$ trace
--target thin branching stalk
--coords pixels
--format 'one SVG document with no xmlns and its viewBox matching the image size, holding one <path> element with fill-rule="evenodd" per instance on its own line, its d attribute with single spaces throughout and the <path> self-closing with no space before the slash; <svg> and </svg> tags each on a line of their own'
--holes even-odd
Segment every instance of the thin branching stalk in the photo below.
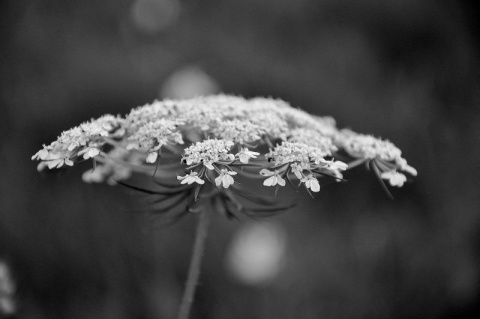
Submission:
<svg viewBox="0 0 480 319">
<path fill-rule="evenodd" d="M 208 231 L 208 226 L 210 222 L 210 212 L 206 210 L 201 210 L 199 213 L 199 220 L 197 226 L 195 239 L 191 262 L 190 263 L 186 285 L 179 312 L 178 319 L 188 319 L 196 288 L 200 272 L 201 261 L 203 256 L 206 238 Z"/>
</svg>

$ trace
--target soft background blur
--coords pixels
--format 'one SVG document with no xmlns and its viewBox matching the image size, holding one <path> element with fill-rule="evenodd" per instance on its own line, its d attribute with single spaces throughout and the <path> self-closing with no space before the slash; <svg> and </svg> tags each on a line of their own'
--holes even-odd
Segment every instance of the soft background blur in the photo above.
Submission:
<svg viewBox="0 0 480 319">
<path fill-rule="evenodd" d="M 43 144 L 52 142 L 61 131 L 106 113 L 120 114 L 158 98 L 222 92 L 247 96 L 271 96 L 281 98 L 314 114 L 334 116 L 339 126 L 389 138 L 420 173 L 413 183 L 393 192 L 395 200 L 389 201 L 373 176 L 360 167 L 346 175 L 350 182 L 325 186 L 314 201 L 302 192 L 299 207 L 279 216 L 256 222 L 249 220 L 229 221 L 219 215 L 211 226 L 201 277 L 191 318 L 479 318 L 480 312 L 480 171 L 479 20 L 474 1 L 284 0 L 200 0 L 1 1 L 0 11 L 0 259 L 11 267 L 17 287 L 18 318 L 174 318 L 183 288 L 194 236 L 195 216 L 189 216 L 169 228 L 154 219 L 134 212 L 143 200 L 123 187 L 83 184 L 81 175 L 89 163 L 60 174 L 39 174 L 30 158 Z"/>
</svg>

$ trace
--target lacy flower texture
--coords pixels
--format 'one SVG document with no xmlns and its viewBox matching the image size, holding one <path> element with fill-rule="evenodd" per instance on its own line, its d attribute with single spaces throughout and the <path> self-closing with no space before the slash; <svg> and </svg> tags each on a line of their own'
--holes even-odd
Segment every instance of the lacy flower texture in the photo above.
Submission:
<svg viewBox="0 0 480 319">
<path fill-rule="evenodd" d="M 224 95 L 216 95 L 183 100 L 169 100 L 157 101 L 134 109 L 124 117 L 108 115 L 84 123 L 64 132 L 52 143 L 45 146 L 31 158 L 40 161 L 38 169 L 57 169 L 87 160 L 94 161 L 94 169 L 89 169 L 82 175 L 85 182 L 106 182 L 110 184 L 122 183 L 136 172 L 153 176 L 161 188 L 156 194 L 170 198 L 174 197 L 191 204 L 201 197 L 214 199 L 213 204 L 241 209 L 240 203 L 233 195 L 232 191 L 241 194 L 242 179 L 261 179 L 257 184 L 275 188 L 275 192 L 288 183 L 295 188 L 303 187 L 309 192 L 319 192 L 324 178 L 342 181 L 344 171 L 363 163 L 375 173 L 382 183 L 386 180 L 390 186 L 401 187 L 409 177 L 417 175 L 416 169 L 408 165 L 401 152 L 393 143 L 376 137 L 338 129 L 333 118 L 314 116 L 292 107 L 284 101 L 267 98 L 246 99 L 241 97 Z"/>
</svg>

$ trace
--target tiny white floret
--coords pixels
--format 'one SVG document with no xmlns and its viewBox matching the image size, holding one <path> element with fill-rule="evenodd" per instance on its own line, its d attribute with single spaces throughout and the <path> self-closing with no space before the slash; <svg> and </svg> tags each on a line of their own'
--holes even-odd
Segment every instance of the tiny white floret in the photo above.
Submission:
<svg viewBox="0 0 480 319">
<path fill-rule="evenodd" d="M 318 165 L 319 164 L 327 166 L 325 168 L 332 170 L 344 171 L 348 169 L 348 165 L 345 163 L 341 161 L 327 160 L 323 159 L 319 159 L 318 161 Z"/>
<path fill-rule="evenodd" d="M 38 160 L 36 159 L 45 160 L 49 156 L 49 152 L 46 146 L 44 144 L 42 149 L 36 153 L 36 154 L 32 156 L 32 160 Z"/>
<path fill-rule="evenodd" d="M 92 158 L 100 154 L 100 150 L 94 147 L 87 147 L 78 153 L 78 155 L 82 155 L 83 153 L 83 157 L 86 161 L 86 159 Z"/>
<path fill-rule="evenodd" d="M 226 170 L 228 169 L 222 169 L 220 175 L 214 179 L 217 186 L 220 186 L 222 183 L 224 188 L 228 188 L 229 186 L 234 184 L 234 180 L 232 176 L 237 174 L 237 172 Z"/>
<path fill-rule="evenodd" d="M 320 190 L 320 185 L 318 181 L 312 174 L 309 175 L 301 179 L 301 182 L 305 183 L 306 188 L 309 189 L 314 192 L 319 192 Z"/>
<path fill-rule="evenodd" d="M 256 158 L 260 153 L 247 150 L 249 149 L 247 148 L 242 148 L 240 152 L 236 154 L 241 162 L 245 164 L 247 164 L 250 158 Z"/>
<path fill-rule="evenodd" d="M 303 177 L 303 173 L 302 175 L 303 169 L 298 163 L 294 163 L 290 165 L 291 171 L 294 173 L 297 178 L 301 180 Z"/>
<path fill-rule="evenodd" d="M 191 171 L 190 173 L 185 176 L 177 176 L 177 180 L 181 180 L 181 184 L 188 184 L 190 185 L 194 183 L 197 183 L 201 185 L 205 183 L 206 182 L 198 177 L 198 173 L 196 172 Z"/>
<path fill-rule="evenodd" d="M 147 163 L 155 163 L 157 159 L 158 155 L 158 153 L 156 152 L 152 152 L 148 154 L 146 160 Z"/>
<path fill-rule="evenodd" d="M 264 186 L 273 186 L 277 185 L 277 184 L 281 186 L 285 186 L 286 183 L 284 179 L 280 176 L 278 171 L 272 172 L 266 169 L 262 169 L 259 173 L 263 176 L 269 176 L 263 183 Z"/>
<path fill-rule="evenodd" d="M 394 170 L 392 171 L 383 172 L 381 175 L 381 178 L 384 179 L 388 180 L 391 186 L 402 187 L 403 185 L 406 181 L 406 177 L 405 175 Z"/>
</svg>

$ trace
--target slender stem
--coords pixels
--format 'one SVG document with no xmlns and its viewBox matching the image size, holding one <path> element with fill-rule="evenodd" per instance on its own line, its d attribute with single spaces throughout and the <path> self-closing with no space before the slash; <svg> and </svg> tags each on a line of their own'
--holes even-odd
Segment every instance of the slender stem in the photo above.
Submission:
<svg viewBox="0 0 480 319">
<path fill-rule="evenodd" d="M 179 312 L 178 319 L 188 319 L 196 288 L 200 272 L 201 258 L 202 260 L 205 243 L 205 240 L 207 236 L 209 221 L 210 223 L 210 212 L 202 210 L 198 214 L 200 215 L 197 226 L 195 239 L 191 262 L 190 263 L 186 285 Z"/>
<path fill-rule="evenodd" d="M 362 159 L 358 159 L 353 161 L 348 164 L 348 169 L 351 169 L 366 162 L 368 160 L 366 159 L 360 158 Z"/>
</svg>

